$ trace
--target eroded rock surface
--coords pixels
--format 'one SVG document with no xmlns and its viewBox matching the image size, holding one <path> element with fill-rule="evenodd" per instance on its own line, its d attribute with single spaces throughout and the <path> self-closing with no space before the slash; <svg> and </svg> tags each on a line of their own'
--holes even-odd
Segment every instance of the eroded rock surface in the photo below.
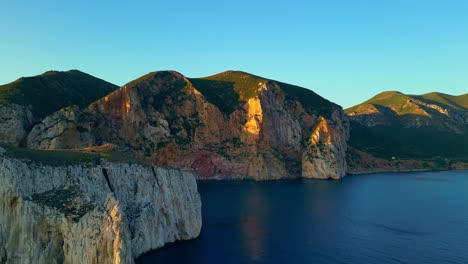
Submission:
<svg viewBox="0 0 468 264">
<path fill-rule="evenodd" d="M 50 116 L 32 130 L 28 137 L 28 147 L 40 149 L 81 148 L 108 143 L 128 147 L 142 160 L 160 166 L 169 166 L 194 172 L 202 179 L 220 179 L 243 178 L 262 180 L 293 177 L 330 178 L 338 179 L 345 175 L 347 166 L 345 157 L 346 143 L 349 133 L 349 122 L 341 107 L 326 100 L 309 90 L 238 72 L 223 72 L 220 80 L 204 79 L 189 79 L 176 72 L 154 72 L 128 84 L 91 105 L 83 111 L 65 109 Z M 235 75 L 236 81 L 227 81 L 222 78 L 231 78 Z"/>
<path fill-rule="evenodd" d="M 107 164 L 96 166 L 77 165 L 71 166 L 55 167 L 0 156 L 0 226 L 0 263 L 133 263 L 135 258 L 143 253 L 160 247 L 167 243 L 195 238 L 199 235 L 201 227 L 201 203 L 194 176 L 187 172 L 139 165 L 119 164 Z"/>
<path fill-rule="evenodd" d="M 26 137 L 34 123 L 34 118 L 31 110 L 27 107 L 15 104 L 0 104 L 0 143 L 13 145 L 18 146 L 24 141 Z"/>
</svg>

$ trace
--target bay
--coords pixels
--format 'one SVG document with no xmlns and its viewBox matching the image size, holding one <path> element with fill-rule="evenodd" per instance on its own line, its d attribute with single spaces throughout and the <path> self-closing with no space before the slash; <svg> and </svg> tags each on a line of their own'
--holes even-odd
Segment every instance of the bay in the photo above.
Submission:
<svg viewBox="0 0 468 264">
<path fill-rule="evenodd" d="M 203 227 L 199 238 L 167 246 L 138 259 L 137 263 L 410 263 L 468 263 L 468 171 L 444 171 L 446 172 L 391 173 L 348 176 L 338 181 L 309 180 L 305 179 L 262 182 L 246 181 L 198 181 L 202 202 Z"/>
</svg>

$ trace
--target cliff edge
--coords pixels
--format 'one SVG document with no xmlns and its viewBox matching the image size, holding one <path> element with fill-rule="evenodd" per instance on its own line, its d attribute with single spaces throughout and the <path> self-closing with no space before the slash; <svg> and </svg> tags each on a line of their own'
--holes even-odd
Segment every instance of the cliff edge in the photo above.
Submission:
<svg viewBox="0 0 468 264">
<path fill-rule="evenodd" d="M 146 252 L 156 249 L 170 242 L 192 239 L 199 235 L 201 227 L 201 203 L 195 179 L 191 173 L 134 164 L 120 164 L 105 162 L 101 164 L 76 164 L 64 166 L 54 166 L 8 157 L 5 150 L 0 148 L 0 235 L 0 263 L 133 263 L 135 258 Z"/>
</svg>

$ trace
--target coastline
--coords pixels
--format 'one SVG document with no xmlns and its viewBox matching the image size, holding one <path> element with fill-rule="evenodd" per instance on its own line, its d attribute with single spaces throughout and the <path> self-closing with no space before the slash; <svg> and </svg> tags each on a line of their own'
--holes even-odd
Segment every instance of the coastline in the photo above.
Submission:
<svg viewBox="0 0 468 264">
<path fill-rule="evenodd" d="M 384 173 L 396 173 L 394 174 L 403 173 L 410 173 L 429 172 L 435 172 L 454 171 L 468 171 L 468 168 L 458 168 L 448 169 L 444 169 L 440 168 L 442 169 L 423 169 L 403 170 L 394 170 L 390 171 L 386 170 L 378 170 L 370 172 L 365 171 L 359 172 L 348 172 L 346 176 L 351 176 L 366 175 Z"/>
<path fill-rule="evenodd" d="M 397 170 L 378 170 L 368 171 L 348 172 L 343 178 L 337 179 L 330 178 L 326 179 L 311 178 L 297 177 L 289 177 L 269 179 L 258 179 L 237 177 L 229 178 L 196 178 L 196 182 L 234 182 L 239 181 L 260 182 L 284 181 L 293 180 L 299 180 L 303 179 L 312 180 L 341 180 L 344 178 L 353 176 L 366 175 L 385 173 L 390 173 L 394 174 L 403 173 L 409 173 L 432 172 L 457 171 L 468 171 L 468 168 L 453 168 L 449 169 L 445 168 L 441 168 L 439 169 L 419 169 Z"/>
</svg>

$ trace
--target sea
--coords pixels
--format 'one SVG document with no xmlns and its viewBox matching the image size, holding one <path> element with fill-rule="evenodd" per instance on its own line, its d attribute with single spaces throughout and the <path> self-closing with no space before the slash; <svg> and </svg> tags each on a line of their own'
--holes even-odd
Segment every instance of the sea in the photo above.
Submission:
<svg viewBox="0 0 468 264">
<path fill-rule="evenodd" d="M 239 263 L 350 263 L 368 264 L 385 263 L 417 263 L 432 264 L 451 263 L 468 264 L 468 171 L 442 171 L 444 172 L 386 173 L 348 176 L 341 180 L 322 180 L 302 179 L 259 182 L 251 181 L 199 181 L 198 186 L 202 201 L 203 226 L 200 236 L 194 240 L 175 243 L 138 258 L 137 263 L 214 263 L 218 264 Z"/>
</svg>

